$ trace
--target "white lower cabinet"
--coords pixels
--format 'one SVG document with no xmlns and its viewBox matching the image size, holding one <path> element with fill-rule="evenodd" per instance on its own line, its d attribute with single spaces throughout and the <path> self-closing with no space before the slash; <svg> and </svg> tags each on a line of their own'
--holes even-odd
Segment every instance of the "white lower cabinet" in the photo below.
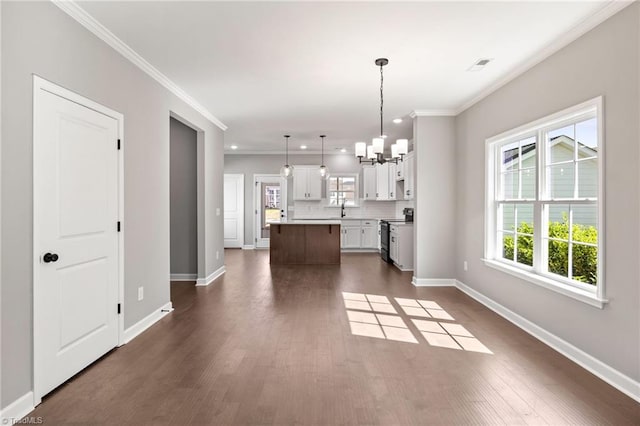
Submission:
<svg viewBox="0 0 640 426">
<path fill-rule="evenodd" d="M 356 249 L 361 247 L 361 231 L 360 220 L 343 220 L 341 226 L 342 233 L 341 236 L 341 249 Z"/>
<path fill-rule="evenodd" d="M 347 219 L 341 221 L 341 249 L 355 249 L 374 250 L 378 248 L 378 231 L 377 220 L 345 220 Z"/>
<path fill-rule="evenodd" d="M 413 224 L 403 224 L 394 224 L 390 226 L 390 232 L 389 253 L 390 257 L 396 267 L 403 271 L 409 271 L 413 270 Z"/>
</svg>

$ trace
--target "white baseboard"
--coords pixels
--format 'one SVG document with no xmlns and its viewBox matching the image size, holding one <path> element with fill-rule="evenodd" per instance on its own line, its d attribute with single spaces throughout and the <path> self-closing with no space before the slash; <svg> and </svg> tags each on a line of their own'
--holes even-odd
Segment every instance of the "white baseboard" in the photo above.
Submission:
<svg viewBox="0 0 640 426">
<path fill-rule="evenodd" d="M 254 250 L 255 248 L 255 246 L 253 245 L 244 245 L 242 248 L 242 249 L 247 250 Z"/>
<path fill-rule="evenodd" d="M 197 274 L 170 274 L 170 281 L 196 281 L 197 277 Z"/>
<path fill-rule="evenodd" d="M 445 278 L 441 279 L 432 279 L 418 278 L 413 275 L 411 283 L 417 287 L 450 287 L 456 285 L 456 279 L 449 279 Z"/>
<path fill-rule="evenodd" d="M 124 331 L 124 344 L 128 343 L 132 340 L 157 322 L 172 311 L 173 311 L 172 304 L 173 303 L 169 302 L 157 309 L 147 316 L 132 326 L 128 328 Z"/>
<path fill-rule="evenodd" d="M 457 288 L 479 302 L 531 335 L 587 370 L 609 384 L 640 403 L 640 382 L 634 380 L 571 344 L 489 298 L 461 282 L 456 280 L 455 284 Z"/>
<path fill-rule="evenodd" d="M 18 424 L 18 421 L 35 409 L 33 392 L 30 391 L 7 406 L 0 411 L 0 424 Z"/>
<path fill-rule="evenodd" d="M 224 265 L 205 278 L 198 278 L 196 282 L 196 286 L 206 286 L 210 284 L 216 279 L 225 273 L 225 267 Z"/>
</svg>

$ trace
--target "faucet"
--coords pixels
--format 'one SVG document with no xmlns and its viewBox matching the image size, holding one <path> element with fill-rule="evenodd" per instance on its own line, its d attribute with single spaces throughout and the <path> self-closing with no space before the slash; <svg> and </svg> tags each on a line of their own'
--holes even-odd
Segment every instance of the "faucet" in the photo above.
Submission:
<svg viewBox="0 0 640 426">
<path fill-rule="evenodd" d="M 344 218 L 346 216 L 345 207 L 345 199 L 343 198 L 341 205 L 341 218 Z"/>
</svg>

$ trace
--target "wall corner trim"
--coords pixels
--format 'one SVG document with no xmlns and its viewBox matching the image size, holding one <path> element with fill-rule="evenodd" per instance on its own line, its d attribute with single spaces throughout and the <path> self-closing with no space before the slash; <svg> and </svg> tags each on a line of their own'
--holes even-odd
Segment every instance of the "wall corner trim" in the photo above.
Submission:
<svg viewBox="0 0 640 426">
<path fill-rule="evenodd" d="M 447 278 L 438 279 L 422 278 L 418 278 L 413 275 L 411 283 L 417 287 L 452 287 L 456 286 L 456 280 Z"/>
<path fill-rule="evenodd" d="M 634 380 L 564 340 L 514 312 L 456 279 L 455 285 L 458 289 L 531 335 L 601 379 L 636 401 L 640 402 L 640 382 Z"/>
<path fill-rule="evenodd" d="M 224 264 L 223 266 L 218 269 L 205 278 L 198 278 L 196 282 L 196 286 L 207 286 L 209 285 L 218 278 L 223 275 L 226 271 Z"/>
<path fill-rule="evenodd" d="M 229 128 L 217 118 L 202 105 L 171 80 L 165 75 L 152 65 L 87 12 L 73 0 L 51 0 L 55 5 L 131 62 L 200 114 L 225 132 Z"/>
<path fill-rule="evenodd" d="M 124 335 L 124 344 L 128 343 L 153 325 L 161 319 L 173 311 L 172 303 L 169 302 L 155 310 L 150 314 L 135 324 L 125 330 Z"/>
<path fill-rule="evenodd" d="M 34 400 L 34 394 L 30 391 L 16 400 L 0 411 L 0 424 L 18 424 L 18 421 L 35 409 Z"/>
</svg>

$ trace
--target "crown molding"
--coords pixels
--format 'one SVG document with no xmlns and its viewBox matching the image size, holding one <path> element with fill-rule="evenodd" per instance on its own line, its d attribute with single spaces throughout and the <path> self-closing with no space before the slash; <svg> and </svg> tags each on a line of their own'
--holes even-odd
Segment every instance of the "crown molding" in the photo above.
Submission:
<svg viewBox="0 0 640 426">
<path fill-rule="evenodd" d="M 244 150 L 231 150 L 225 147 L 224 155 L 251 155 L 255 154 L 264 155 L 286 155 L 285 150 L 279 151 Z M 291 156 L 318 155 L 322 155 L 321 151 L 310 151 L 306 150 L 304 151 L 299 151 L 293 152 L 289 151 L 288 155 Z M 352 152 L 348 152 L 344 153 L 340 152 L 324 152 L 324 156 L 331 155 L 331 156 L 338 155 L 351 156 L 354 154 Z"/>
<path fill-rule="evenodd" d="M 527 60 L 484 89 L 464 103 L 455 111 L 455 115 L 460 114 L 508 83 L 521 75 L 552 55 L 568 45 L 586 33 L 614 15 L 635 2 L 635 0 L 611 0 L 603 6 L 603 7 L 586 18 L 561 36 L 545 46 Z"/>
<path fill-rule="evenodd" d="M 127 59 L 158 82 L 168 90 L 222 130 L 225 131 L 228 127 L 217 118 L 202 105 L 156 68 L 152 65 L 82 8 L 74 0 L 51 0 L 51 2 Z"/>
<path fill-rule="evenodd" d="M 453 116 L 457 115 L 457 110 L 443 109 L 439 110 L 435 109 L 433 110 L 414 110 L 409 113 L 410 118 L 422 117 L 427 116 Z"/>
</svg>

